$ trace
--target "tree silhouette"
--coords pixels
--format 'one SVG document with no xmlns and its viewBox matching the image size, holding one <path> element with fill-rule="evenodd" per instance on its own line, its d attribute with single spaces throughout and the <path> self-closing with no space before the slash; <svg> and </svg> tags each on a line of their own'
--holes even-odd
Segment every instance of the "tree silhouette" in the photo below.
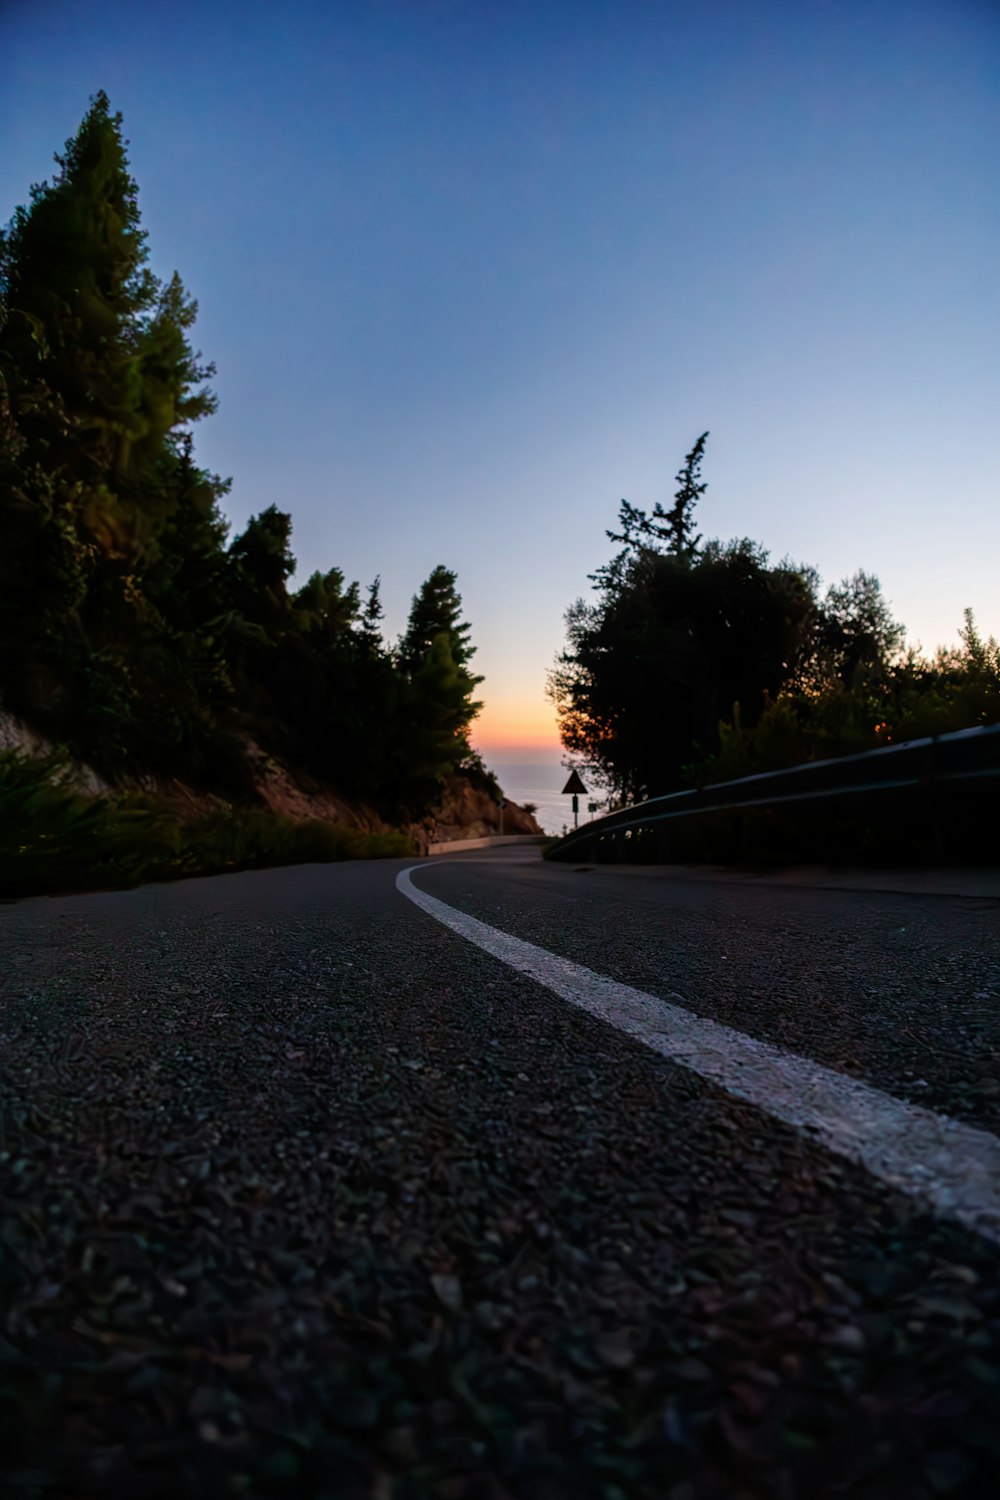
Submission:
<svg viewBox="0 0 1000 1500">
<path fill-rule="evenodd" d="M 383 806 L 417 809 L 467 755 L 467 726 L 477 710 L 469 625 L 463 621 L 454 572 L 437 567 L 415 597 L 406 634 L 396 653 L 384 643 L 378 579 L 362 604 L 358 586 L 336 566 L 316 571 L 293 593 L 292 516 L 271 504 L 229 543 L 220 503 L 229 486 L 197 464 L 191 428 L 217 404 L 206 382 L 213 372 L 190 345 L 197 309 L 176 274 L 161 282 L 151 271 L 120 118 L 98 93 L 61 158 L 53 181 L 35 188 L 0 240 L 0 691 L 12 706 L 110 775 L 152 770 L 245 788 L 248 740 Z"/>
</svg>

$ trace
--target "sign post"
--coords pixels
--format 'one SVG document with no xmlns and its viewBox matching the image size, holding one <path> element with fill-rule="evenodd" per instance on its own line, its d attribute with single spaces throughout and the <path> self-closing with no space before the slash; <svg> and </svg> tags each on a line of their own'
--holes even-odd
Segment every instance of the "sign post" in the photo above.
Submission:
<svg viewBox="0 0 1000 1500">
<path fill-rule="evenodd" d="M 583 783 L 577 771 L 573 770 L 563 790 L 563 794 L 572 794 L 572 807 L 574 818 L 574 829 L 578 828 L 579 796 L 587 794 L 587 789 Z"/>
<path fill-rule="evenodd" d="M 500 811 L 499 828 L 499 833 L 502 838 L 503 836 L 504 820 L 504 810 L 506 806 L 506 800 L 502 797 L 498 800 L 499 813 Z"/>
</svg>

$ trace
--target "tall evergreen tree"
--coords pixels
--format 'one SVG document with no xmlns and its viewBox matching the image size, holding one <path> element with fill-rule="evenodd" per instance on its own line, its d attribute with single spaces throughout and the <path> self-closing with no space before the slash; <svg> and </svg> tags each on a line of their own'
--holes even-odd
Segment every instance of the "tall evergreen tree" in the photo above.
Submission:
<svg viewBox="0 0 1000 1500">
<path fill-rule="evenodd" d="M 293 602 L 305 629 L 321 633 L 330 638 L 340 636 L 354 625 L 360 611 L 360 597 L 357 583 L 346 584 L 343 570 L 335 567 L 324 573 L 314 572 L 303 587 L 295 594 Z"/>
<path fill-rule="evenodd" d="M 5 646 L 2 685 L 13 701 L 63 736 L 72 726 L 85 753 L 115 760 L 128 742 L 176 749 L 191 713 L 179 701 L 166 722 L 164 682 L 211 678 L 220 664 L 205 662 L 179 579 L 199 552 L 210 572 L 222 552 L 216 503 L 226 486 L 193 466 L 186 428 L 216 404 L 203 383 L 212 370 L 200 365 L 187 339 L 197 311 L 177 276 L 162 286 L 149 270 L 134 181 L 129 173 L 121 122 L 103 93 L 95 97 L 77 133 L 67 144 L 53 181 L 35 187 L 0 239 L 0 368 L 8 429 L 0 519 L 9 548 L 0 580 L 0 630 Z"/>
<path fill-rule="evenodd" d="M 381 600 L 381 578 L 378 574 L 369 586 L 361 617 L 360 633 L 368 649 L 381 653 L 383 647 L 383 623 L 385 612 Z"/>
<path fill-rule="evenodd" d="M 403 742 L 407 745 L 406 762 L 417 800 L 426 799 L 432 784 L 458 768 L 469 753 L 468 728 L 482 705 L 472 697 L 482 678 L 470 672 L 469 665 L 475 650 L 469 639 L 471 626 L 461 618 L 462 602 L 455 573 L 440 565 L 434 569 L 413 599 L 407 626 L 397 651 L 406 686 L 401 708 L 404 718 Z"/>
<path fill-rule="evenodd" d="M 30 463 L 39 463 L 55 482 L 61 502 L 85 536 L 105 555 L 134 559 L 160 527 L 168 499 L 156 482 L 154 472 L 166 435 L 213 408 L 213 397 L 199 386 L 211 371 L 199 366 L 186 341 L 196 310 L 176 276 L 162 288 L 147 266 L 146 234 L 141 228 L 135 183 L 129 173 L 120 115 L 112 114 L 106 94 L 99 93 L 60 157 L 55 181 L 33 187 L 29 207 L 19 208 L 0 242 L 0 292 L 4 306 L 0 351 L 15 420 Z"/>
<path fill-rule="evenodd" d="M 671 510 L 664 514 L 659 504 L 654 510 L 654 519 L 665 522 L 667 551 L 683 557 L 692 558 L 696 555 L 701 536 L 694 533 L 693 509 L 707 489 L 707 483 L 700 480 L 701 464 L 708 435 L 707 430 L 699 437 L 691 451 L 686 455 L 683 467 L 676 476 L 677 488 Z"/>
<path fill-rule="evenodd" d="M 292 517 L 272 504 L 258 515 L 251 518 L 243 532 L 234 539 L 229 550 L 236 591 L 244 614 L 259 623 L 272 623 L 286 614 L 291 606 L 286 585 L 295 568 L 295 559 L 291 549 Z"/>
<path fill-rule="evenodd" d="M 385 646 L 378 579 L 365 600 L 337 567 L 318 572 L 292 593 L 291 516 L 271 505 L 229 544 L 220 502 L 228 486 L 195 462 L 191 426 L 216 407 L 205 366 L 189 341 L 197 310 L 176 274 L 163 284 L 151 273 L 119 117 L 99 93 L 61 157 L 53 181 L 36 187 L 0 239 L 0 685 L 5 702 L 111 775 L 136 771 L 226 778 L 227 788 L 248 786 L 246 748 L 249 739 L 382 806 L 422 810 L 444 776 L 467 758 L 467 727 L 477 711 L 470 639 L 453 573 L 438 566 L 415 596 L 406 632 L 396 651 Z"/>
<path fill-rule="evenodd" d="M 609 539 L 622 545 L 622 550 L 608 563 L 597 570 L 592 579 L 604 592 L 613 592 L 626 581 L 631 565 L 646 554 L 671 554 L 691 563 L 697 557 L 701 536 L 694 532 L 693 514 L 695 506 L 709 486 L 700 479 L 700 468 L 708 435 L 707 430 L 699 437 L 675 478 L 677 485 L 673 505 L 668 512 L 658 501 L 650 514 L 622 498 L 619 509 L 619 530 L 606 532 Z"/>
<path fill-rule="evenodd" d="M 471 626 L 461 619 L 462 600 L 457 591 L 457 575 L 442 565 L 434 568 L 413 599 L 406 630 L 399 644 L 398 653 L 403 669 L 411 675 L 417 671 L 427 657 L 436 636 L 443 633 L 448 637 L 452 659 L 460 666 L 466 666 L 476 650 L 469 642 Z"/>
</svg>

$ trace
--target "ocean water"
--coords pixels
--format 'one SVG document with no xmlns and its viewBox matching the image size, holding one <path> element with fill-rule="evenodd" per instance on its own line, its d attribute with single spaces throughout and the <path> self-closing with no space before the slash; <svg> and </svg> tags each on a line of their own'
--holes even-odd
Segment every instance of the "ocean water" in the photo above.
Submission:
<svg viewBox="0 0 1000 1500">
<path fill-rule="evenodd" d="M 487 760 L 487 764 L 497 777 L 507 798 L 521 806 L 526 802 L 536 804 L 536 817 L 544 832 L 558 834 L 573 827 L 572 797 L 561 793 L 570 773 L 559 763 L 502 762 Z M 603 800 L 603 796 L 592 788 L 588 797 L 580 797 L 579 821 L 581 825 L 589 819 L 588 801 Z"/>
</svg>

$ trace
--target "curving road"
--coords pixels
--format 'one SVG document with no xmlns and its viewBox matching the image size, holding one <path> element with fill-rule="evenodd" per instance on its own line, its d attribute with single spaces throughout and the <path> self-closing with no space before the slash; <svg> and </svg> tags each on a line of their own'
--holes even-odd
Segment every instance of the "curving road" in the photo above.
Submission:
<svg viewBox="0 0 1000 1500">
<path fill-rule="evenodd" d="M 404 876 L 401 862 L 296 868 L 1 908 L 0 1480 L 11 1494 L 374 1496 L 374 1500 L 768 1497 L 987 1495 L 1000 1458 L 1000 1220 L 993 1214 L 1000 1115 L 1000 900 L 692 879 L 662 871 L 573 869 L 522 850 L 433 861 Z"/>
</svg>

